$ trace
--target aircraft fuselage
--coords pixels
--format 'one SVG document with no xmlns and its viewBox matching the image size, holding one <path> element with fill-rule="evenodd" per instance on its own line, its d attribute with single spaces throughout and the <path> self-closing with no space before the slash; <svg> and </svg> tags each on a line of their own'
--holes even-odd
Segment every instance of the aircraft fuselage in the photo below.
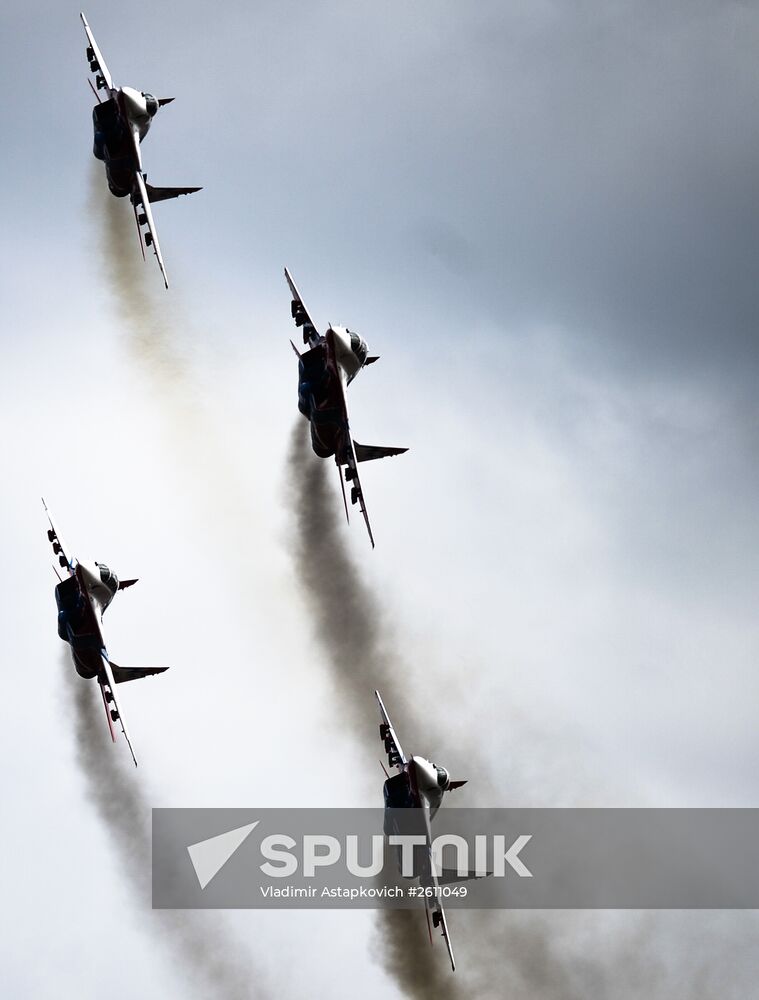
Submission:
<svg viewBox="0 0 759 1000">
<path fill-rule="evenodd" d="M 58 611 L 58 635 L 71 646 L 75 667 L 80 676 L 90 678 L 98 676 L 102 669 L 102 656 L 105 646 L 99 620 L 118 589 L 118 579 L 104 564 L 81 562 L 76 564 L 74 573 L 55 587 L 55 594 Z"/>
<path fill-rule="evenodd" d="M 429 824 L 441 806 L 448 779 L 448 772 L 422 757 L 412 756 L 401 771 L 386 780 L 383 790 L 385 806 L 384 823 L 384 832 L 386 836 L 402 834 L 430 837 Z M 427 847 L 422 845 L 414 848 L 414 871 L 418 873 L 424 871 L 424 864 Z M 396 848 L 396 863 L 401 871 L 401 851 Z"/>
<path fill-rule="evenodd" d="M 116 197 L 124 197 L 132 194 L 136 169 L 140 168 L 135 155 L 132 134 L 136 134 L 140 143 L 148 132 L 152 119 L 158 108 L 158 103 L 155 98 L 128 87 L 111 91 L 111 97 L 93 107 L 94 156 L 104 163 L 109 188 Z"/>
<path fill-rule="evenodd" d="M 384 786 L 385 808 L 428 808 L 432 819 L 440 807 L 448 781 L 448 774 L 446 770 L 419 756 L 412 756 L 399 774 L 387 779 Z"/>
<path fill-rule="evenodd" d="M 317 345 L 300 355 L 299 363 L 298 409 L 310 421 L 312 449 L 321 458 L 334 456 L 339 465 L 347 462 L 347 416 L 344 400 L 344 389 L 355 376 L 365 362 L 367 354 L 366 344 L 356 334 L 339 327 L 330 327 Z"/>
</svg>

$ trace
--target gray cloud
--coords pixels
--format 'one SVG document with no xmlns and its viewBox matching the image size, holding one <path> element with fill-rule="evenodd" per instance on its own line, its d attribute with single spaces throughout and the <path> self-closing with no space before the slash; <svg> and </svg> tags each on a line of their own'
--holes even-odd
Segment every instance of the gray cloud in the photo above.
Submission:
<svg viewBox="0 0 759 1000">
<path fill-rule="evenodd" d="M 274 381 L 280 343 L 256 317 L 288 317 L 280 264 L 290 263 L 317 315 L 353 323 L 410 375 L 395 413 L 369 379 L 355 403 L 396 422 L 397 440 L 415 447 L 404 473 L 404 521 L 381 516 L 394 507 L 381 477 L 371 492 L 373 515 L 386 530 L 371 579 L 387 581 L 387 604 L 423 618 L 439 652 L 466 662 L 469 684 L 454 694 L 469 716 L 444 711 L 444 737 L 407 712 L 422 749 L 434 745 L 467 760 L 472 724 L 490 734 L 502 790 L 547 801 L 617 802 L 653 783 L 668 802 L 751 802 L 755 639 L 755 518 L 757 251 L 757 10 L 731 2 L 485 3 L 463 6 L 453 0 L 363 7 L 230 4 L 209 20 L 207 5 L 189 0 L 179 22 L 171 8 L 137 0 L 132 12 L 152 29 L 136 37 L 117 8 L 94 2 L 89 15 L 117 80 L 179 98 L 154 126 L 144 151 L 154 183 L 205 183 L 204 193 L 158 211 L 172 288 L 148 318 L 145 294 L 163 289 L 153 261 L 143 266 L 127 205 L 108 199 L 99 167 L 98 225 L 106 199 L 123 220 L 123 266 L 135 268 L 138 285 L 102 310 L 102 271 L 115 263 L 108 238 L 94 255 L 79 192 L 91 135 L 81 28 L 75 15 L 47 2 L 4 9 L 7 158 L 13 193 L 5 205 L 6 393 L 9 521 L 23 518 L 40 479 L 59 474 L 88 504 L 123 483 L 122 504 L 151 485 L 123 445 L 140 446 L 106 394 L 122 385 L 122 305 L 130 311 L 128 350 L 157 396 L 165 393 L 157 461 L 202 471 L 192 482 L 213 530 L 253 491 L 229 490 L 230 504 L 204 482 L 231 483 L 236 464 L 262 469 L 260 401 L 225 461 L 195 402 L 205 385 L 192 327 L 174 327 L 173 356 L 151 341 L 156 316 L 178 317 L 174 294 L 184 278 L 186 312 L 212 314 L 207 352 L 246 362 L 213 369 L 219 401 L 232 390 L 256 396 L 260 370 Z M 658 916 L 660 963 L 647 936 L 639 943 L 670 994 L 746 996 L 753 986 L 750 917 Z M 512 991 L 557 992 L 555 954 L 611 963 L 626 925 L 552 914 L 528 948 L 519 914 L 499 922 L 479 986 L 493 989 L 494 969 Z M 565 992 L 614 995 L 624 988 L 583 961 L 566 962 Z M 259 521 L 220 536 L 247 571 Z M 415 691 L 425 673 L 426 636 L 404 644 Z M 100 456 L 68 446 L 68 429 L 91 420 Z M 166 590 L 165 610 L 180 622 L 196 607 L 192 594 Z M 288 446 L 267 408 L 268 469 Z M 176 577 L 193 572 L 186 547 L 171 549 Z M 454 934 L 469 954 L 468 923 L 457 920 Z M 548 326 L 560 360 L 535 337 Z M 21 541 L 8 539 L 20 567 L 29 555 Z M 377 725 L 345 708 L 363 735 Z M 261 535 L 281 510 L 269 499 Z M 253 571 L 268 582 L 271 562 L 261 558 Z M 134 420 L 154 431 L 144 406 Z M 512 941 L 519 954 L 496 965 Z M 619 979 L 636 979 L 623 961 Z"/>
</svg>

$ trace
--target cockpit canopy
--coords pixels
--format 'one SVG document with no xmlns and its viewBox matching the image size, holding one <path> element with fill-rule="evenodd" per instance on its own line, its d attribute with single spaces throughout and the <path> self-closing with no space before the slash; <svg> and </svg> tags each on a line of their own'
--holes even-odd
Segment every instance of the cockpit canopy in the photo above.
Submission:
<svg viewBox="0 0 759 1000">
<path fill-rule="evenodd" d="M 350 337 L 351 348 L 358 360 L 361 366 L 365 364 L 368 353 L 368 348 L 366 342 L 358 335 L 350 331 L 347 331 Z"/>
<path fill-rule="evenodd" d="M 96 562 L 95 564 L 99 571 L 101 581 L 103 584 L 110 592 L 113 596 L 117 591 L 119 586 L 119 582 L 116 574 L 112 572 L 106 564 Z"/>
<path fill-rule="evenodd" d="M 434 764 L 434 766 L 437 772 L 437 781 L 438 785 L 443 791 L 447 790 L 450 783 L 450 777 L 448 771 L 443 767 Z"/>
<path fill-rule="evenodd" d="M 157 112 L 159 108 L 159 101 L 151 94 L 143 92 L 143 96 L 145 100 L 148 115 L 152 118 Z"/>
</svg>

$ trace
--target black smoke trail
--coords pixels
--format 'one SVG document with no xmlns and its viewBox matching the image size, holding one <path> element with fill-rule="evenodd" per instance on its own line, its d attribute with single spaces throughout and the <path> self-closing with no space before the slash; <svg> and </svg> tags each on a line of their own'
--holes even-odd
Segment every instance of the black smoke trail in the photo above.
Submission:
<svg viewBox="0 0 759 1000">
<path fill-rule="evenodd" d="M 63 664 L 66 694 L 70 702 L 74 721 L 76 761 L 85 782 L 87 794 L 117 853 L 121 870 L 133 896 L 144 926 L 148 928 L 152 938 L 173 952 L 177 961 L 173 967 L 180 969 L 199 997 L 221 997 L 227 1000 L 258 1000 L 272 995 L 259 970 L 253 966 L 241 944 L 233 940 L 220 928 L 216 914 L 191 911 L 151 910 L 151 846 L 150 827 L 151 805 L 140 783 L 142 777 L 132 766 L 121 740 L 113 747 L 105 735 L 107 730 L 97 699 L 96 685 L 79 678 L 66 654 Z"/>
<path fill-rule="evenodd" d="M 393 719 L 400 731 L 413 731 L 414 721 L 403 699 L 403 690 L 399 687 L 401 658 L 381 605 L 364 581 L 346 548 L 339 500 L 329 488 L 327 476 L 330 463 L 317 459 L 310 450 L 306 421 L 299 418 L 292 432 L 288 461 L 292 481 L 289 493 L 295 500 L 293 532 L 291 546 L 303 592 L 319 642 L 328 653 L 339 683 L 340 692 L 350 710 L 353 724 L 363 733 L 369 727 L 374 728 L 378 718 L 373 689 L 392 691 Z"/>
<path fill-rule="evenodd" d="M 516 1000 L 597 1000 L 603 996 L 627 1000 L 643 995 L 664 998 L 684 988 L 688 995 L 705 999 L 721 995 L 705 984 L 698 941 L 680 940 L 681 926 L 664 915 L 629 914 L 624 925 L 608 932 L 615 915 L 508 911 L 458 911 L 452 932 L 458 960 L 457 972 L 451 973 L 445 953 L 429 947 L 426 924 L 421 911 L 379 911 L 374 954 L 405 995 L 420 998 L 486 998 Z M 290 544 L 316 637 L 326 653 L 348 721 L 361 738 L 375 731 L 377 716 L 372 689 L 386 690 L 400 732 L 418 733 L 427 720 L 414 718 L 413 708 L 401 698 L 409 672 L 382 603 L 367 584 L 348 552 L 339 498 L 329 487 L 330 463 L 317 459 L 310 450 L 307 424 L 299 418 L 292 433 L 288 462 L 291 479 L 289 495 L 294 498 L 294 528 Z M 498 787 L 497 762 L 472 746 L 463 755 L 487 798 Z M 546 745 L 545 738 L 525 742 L 525 754 L 536 748 L 542 757 L 560 759 L 568 752 L 558 733 Z M 516 789 L 529 787 L 529 772 L 518 758 L 508 761 L 509 783 Z M 575 775 L 575 793 L 588 795 L 582 774 Z M 718 945 L 723 957 L 730 952 L 724 930 Z M 577 943 L 584 927 L 590 948 Z M 705 928 L 712 918 L 702 915 Z M 539 769 L 551 767 L 544 760 Z"/>
<path fill-rule="evenodd" d="M 354 728 L 363 735 L 376 729 L 378 715 L 373 693 L 375 688 L 392 694 L 393 718 L 401 731 L 414 732 L 414 719 L 402 699 L 401 660 L 380 605 L 358 571 L 346 548 L 338 507 L 339 501 L 328 487 L 326 462 L 316 459 L 309 446 L 306 422 L 300 418 L 293 429 L 288 459 L 293 481 L 290 493 L 295 499 L 295 530 L 292 537 L 293 552 L 318 641 L 326 651 L 338 681 L 337 686 Z M 446 1000 L 469 996 L 450 970 L 445 953 L 430 948 L 424 913 L 420 911 L 388 910 L 378 911 L 376 957 L 408 996 Z"/>
<path fill-rule="evenodd" d="M 153 384 L 170 432 L 171 453 L 183 468 L 197 472 L 194 494 L 204 496 L 217 521 L 220 510 L 226 515 L 220 521 L 231 538 L 240 527 L 234 520 L 250 507 L 203 410 L 201 396 L 182 337 L 186 330 L 180 311 L 161 286 L 162 296 L 155 294 L 150 283 L 159 273 L 141 260 L 136 230 L 132 225 L 130 205 L 103 193 L 101 172 L 94 167 L 91 177 L 90 198 L 97 223 L 99 262 L 105 262 L 107 285 L 128 335 L 127 345 L 133 358 Z M 84 683 L 71 688 L 76 712 L 77 757 L 88 784 L 89 795 L 123 858 L 131 863 L 124 866 L 140 906 L 150 909 L 150 837 L 149 830 L 150 806 L 139 783 L 139 775 L 127 768 L 101 739 L 99 719 L 92 719 L 91 686 Z M 259 969 L 255 968 L 244 945 L 221 934 L 212 924 L 191 911 L 156 911 L 155 918 L 170 934 L 157 936 L 174 948 L 198 981 L 199 994 L 236 999 L 270 996 Z"/>
<path fill-rule="evenodd" d="M 402 697 L 409 672 L 380 601 L 365 582 L 347 549 L 338 498 L 328 486 L 329 464 L 311 454 L 306 422 L 299 419 L 293 429 L 288 463 L 292 479 L 290 494 L 295 501 L 292 552 L 317 638 L 327 654 L 349 720 L 360 737 L 375 731 L 378 717 L 372 690 L 379 688 L 392 697 L 392 717 L 400 732 L 418 733 L 423 723 Z M 454 936 L 468 955 L 467 964 L 475 973 L 467 972 L 461 959 L 456 973 L 451 972 L 446 954 L 440 947 L 431 948 L 423 911 L 383 909 L 377 916 L 376 957 L 405 995 L 422 999 L 503 996 L 500 968 L 510 967 L 514 983 L 523 980 L 540 991 L 534 997 L 554 997 L 543 989 L 549 981 L 566 987 L 566 970 L 560 966 L 546 934 L 531 921 L 528 930 L 519 925 L 519 933 L 510 938 L 500 914 L 463 911 Z M 478 778 L 485 770 L 468 754 Z M 566 991 L 566 1000 L 580 1000 L 582 994 Z M 488 939 L 488 953 L 483 960 L 482 938 Z"/>
</svg>

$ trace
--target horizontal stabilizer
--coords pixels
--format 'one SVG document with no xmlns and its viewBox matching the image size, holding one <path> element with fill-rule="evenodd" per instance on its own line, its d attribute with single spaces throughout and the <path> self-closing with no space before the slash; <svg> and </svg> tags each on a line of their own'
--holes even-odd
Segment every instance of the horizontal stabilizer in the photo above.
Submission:
<svg viewBox="0 0 759 1000">
<path fill-rule="evenodd" d="M 454 780 L 450 781 L 447 787 L 447 790 L 453 790 L 462 786 L 466 784 L 468 779 L 464 779 L 462 780 Z"/>
<path fill-rule="evenodd" d="M 398 455 L 406 452 L 409 448 L 401 447 L 365 446 L 353 441 L 357 463 Z"/>
<path fill-rule="evenodd" d="M 158 103 L 160 107 L 162 107 L 174 101 L 176 99 L 172 97 L 173 98 L 162 98 L 158 99 Z"/>
<path fill-rule="evenodd" d="M 134 579 L 120 580 L 119 582 L 118 589 L 122 590 L 132 586 L 138 582 L 138 578 L 132 578 Z"/>
<path fill-rule="evenodd" d="M 109 661 L 113 676 L 114 682 L 118 684 L 137 679 L 161 673 L 166 671 L 169 667 L 122 667 L 112 661 Z"/>
<path fill-rule="evenodd" d="M 154 187 L 146 182 L 145 186 L 147 193 L 149 202 L 152 203 L 175 198 L 179 196 L 194 193 L 202 189 L 202 187 L 176 187 L 172 188 L 168 187 Z"/>
<path fill-rule="evenodd" d="M 379 356 L 368 356 L 364 364 L 369 365 L 374 363 L 379 360 Z"/>
</svg>

